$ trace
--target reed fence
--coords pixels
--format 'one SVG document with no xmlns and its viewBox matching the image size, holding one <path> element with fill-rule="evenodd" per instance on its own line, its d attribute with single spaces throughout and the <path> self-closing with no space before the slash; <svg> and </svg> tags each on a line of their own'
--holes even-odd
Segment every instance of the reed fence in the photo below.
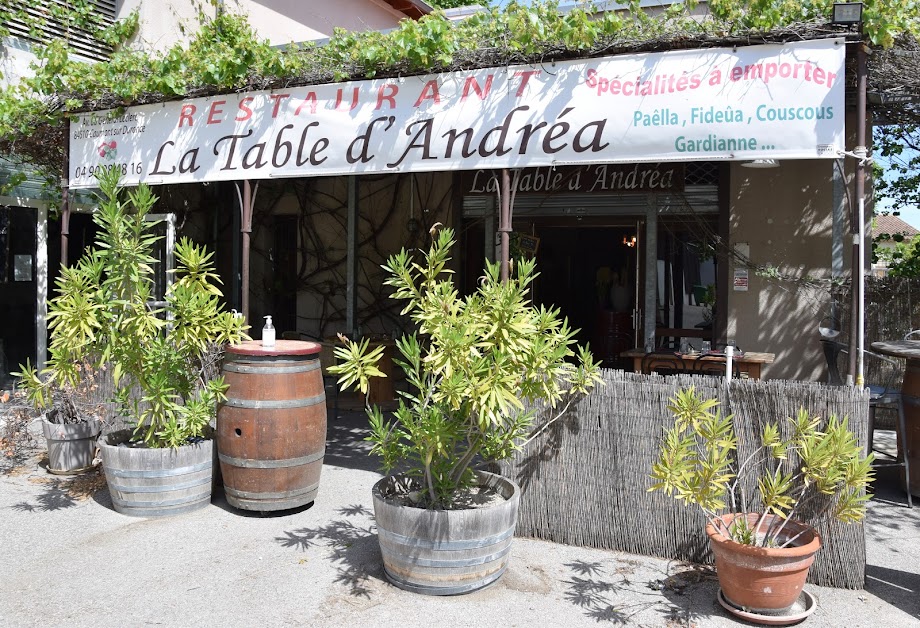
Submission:
<svg viewBox="0 0 920 628">
<path fill-rule="evenodd" d="M 651 466 L 657 455 L 660 436 L 674 421 L 667 409 L 668 399 L 686 386 L 695 386 L 700 395 L 718 399 L 724 412 L 733 412 L 740 458 L 756 445 L 761 423 L 793 416 L 801 406 L 823 417 L 833 414 L 850 416 L 850 426 L 863 442 L 867 431 L 868 395 L 864 390 L 793 381 L 733 381 L 726 389 L 721 378 L 683 375 L 665 377 L 604 369 L 604 384 L 571 408 L 565 417 L 553 424 L 509 460 L 498 465 L 501 473 L 518 481 L 523 491 L 517 534 L 573 545 L 595 547 L 696 562 L 710 562 L 704 517 L 698 509 L 686 507 L 661 492 L 649 493 Z M 862 588 L 865 574 L 865 538 L 862 524 L 846 525 L 826 517 L 814 522 L 825 544 L 810 572 L 810 580 L 816 584 L 844 588 Z"/>
</svg>

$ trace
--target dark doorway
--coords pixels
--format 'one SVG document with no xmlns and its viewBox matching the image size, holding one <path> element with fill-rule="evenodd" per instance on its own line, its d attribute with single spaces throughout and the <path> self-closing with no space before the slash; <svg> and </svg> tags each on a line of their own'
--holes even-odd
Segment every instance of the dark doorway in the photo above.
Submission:
<svg viewBox="0 0 920 628">
<path fill-rule="evenodd" d="M 609 366 L 618 366 L 619 353 L 635 346 L 633 319 L 636 302 L 638 280 L 637 271 L 637 230 L 635 226 L 557 226 L 536 224 L 530 228 L 539 240 L 537 251 L 537 268 L 540 274 L 534 285 L 534 301 L 538 304 L 558 307 L 571 326 L 579 329 L 578 342 L 590 344 L 595 357 Z"/>
<path fill-rule="evenodd" d="M 10 371 L 19 371 L 18 366 L 28 360 L 36 364 L 36 315 L 37 285 L 36 254 L 37 250 L 36 233 L 37 218 L 36 209 L 0 206 L 0 291 L 2 295 L 0 311 L 0 387 L 8 387 L 12 380 Z"/>
</svg>

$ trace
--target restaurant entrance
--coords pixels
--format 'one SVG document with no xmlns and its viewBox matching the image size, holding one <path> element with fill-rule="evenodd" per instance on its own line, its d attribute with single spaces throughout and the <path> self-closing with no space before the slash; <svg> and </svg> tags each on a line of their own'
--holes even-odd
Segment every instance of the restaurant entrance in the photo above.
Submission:
<svg viewBox="0 0 920 628">
<path fill-rule="evenodd" d="M 596 358 L 608 366 L 620 366 L 619 354 L 637 345 L 640 336 L 643 275 L 640 252 L 641 220 L 625 219 L 614 223 L 587 225 L 582 223 L 532 222 L 529 226 L 534 239 L 538 244 L 536 252 L 538 276 L 534 284 L 534 303 L 548 306 L 559 307 L 571 326 L 580 330 L 577 341 L 589 344 Z"/>
</svg>

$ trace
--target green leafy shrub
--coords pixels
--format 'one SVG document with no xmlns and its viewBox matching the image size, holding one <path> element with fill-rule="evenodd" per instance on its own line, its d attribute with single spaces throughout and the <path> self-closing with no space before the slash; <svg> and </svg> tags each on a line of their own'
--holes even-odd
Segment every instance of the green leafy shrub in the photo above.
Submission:
<svg viewBox="0 0 920 628">
<path fill-rule="evenodd" d="M 564 406 L 549 423 L 559 418 L 577 396 L 586 393 L 599 381 L 598 368 L 587 348 L 579 348 L 577 363 L 572 362 L 575 330 L 559 317 L 559 311 L 531 305 L 528 295 L 535 273 L 534 261 L 520 261 L 513 277 L 502 283 L 498 264 L 489 264 L 475 294 L 460 297 L 447 266 L 454 237 L 452 229 L 445 229 L 435 236 L 422 264 L 415 262 L 406 250 L 390 257 L 383 267 L 390 277 L 384 283 L 396 289 L 391 298 L 406 302 L 402 313 L 409 315 L 419 330 L 395 342 L 403 359 L 396 362 L 405 371 L 410 391 L 400 391 L 401 398 L 392 421 L 384 417 L 379 407 L 368 408 L 374 453 L 381 455 L 385 473 L 404 464 L 409 464 L 407 475 L 417 481 L 421 494 L 420 504 L 432 508 L 450 507 L 456 495 L 475 481 L 470 466 L 477 454 L 488 460 L 508 459 L 534 424 L 535 412 L 526 408 L 541 399 L 554 408 L 563 401 Z M 384 347 L 369 348 L 369 342 L 342 339 L 346 346 L 335 349 L 339 364 L 331 370 L 339 375 L 343 389 L 353 385 L 366 394 L 370 378 L 384 375 L 377 367 Z"/>
<path fill-rule="evenodd" d="M 124 417 L 136 422 L 135 436 L 150 447 L 176 447 L 204 435 L 226 388 L 221 377 L 214 377 L 223 345 L 246 339 L 244 322 L 223 308 L 210 254 L 184 237 L 175 245 L 175 280 L 165 295 L 165 307 L 156 306 L 153 293 L 154 267 L 153 247 L 160 237 L 151 232 L 156 223 L 145 218 L 157 199 L 145 184 L 126 192 L 120 188 L 118 174 L 112 170 L 100 176 L 101 202 L 93 218 L 100 229 L 96 241 L 75 266 L 62 268 L 57 283 L 57 294 L 49 303 L 50 359 L 41 379 L 30 364 L 21 368 L 24 382 L 34 399 L 41 399 L 48 387 L 66 388 L 78 385 L 81 377 L 80 364 L 88 361 L 96 369 L 111 368 L 117 405 Z"/>
<path fill-rule="evenodd" d="M 651 476 L 655 482 L 649 491 L 662 490 L 679 501 L 699 506 L 713 526 L 725 536 L 740 543 L 768 547 L 790 545 L 798 536 L 779 542 L 787 520 L 804 512 L 806 504 L 824 497 L 818 516 L 830 509 L 839 520 L 850 523 L 862 519 L 865 513 L 865 503 L 871 496 L 864 491 L 873 478 L 871 469 L 872 455 L 865 456 L 848 426 L 847 418 L 840 420 L 833 414 L 825 423 L 802 408 L 796 417 L 788 419 L 792 425 L 792 437 L 783 440 L 777 423 L 766 423 L 761 434 L 761 445 L 739 464 L 735 455 L 737 444 L 731 415 L 724 416 L 716 409 L 718 402 L 713 399 L 702 400 L 691 386 L 670 399 L 669 410 L 675 415 L 675 423 L 666 433 L 661 443 L 659 457 L 653 465 Z M 729 512 L 748 514 L 751 504 L 741 484 L 746 474 L 763 467 L 766 471 L 757 479 L 757 492 L 763 509 L 753 528 L 748 527 L 746 516 L 738 517 L 730 526 L 719 518 L 720 512 L 729 507 Z M 784 471 L 781 463 L 791 457 L 795 460 L 795 471 Z M 778 515 L 764 528 L 768 514 Z"/>
</svg>

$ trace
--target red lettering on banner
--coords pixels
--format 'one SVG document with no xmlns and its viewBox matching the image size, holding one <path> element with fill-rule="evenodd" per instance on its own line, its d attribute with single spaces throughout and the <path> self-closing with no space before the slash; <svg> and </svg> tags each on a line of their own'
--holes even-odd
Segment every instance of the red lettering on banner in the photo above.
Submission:
<svg viewBox="0 0 920 628">
<path fill-rule="evenodd" d="M 255 99 L 252 97 L 246 97 L 241 99 L 238 105 L 240 112 L 235 119 L 235 121 L 244 121 L 250 119 L 252 116 L 252 111 L 247 105 L 248 103 L 253 101 Z"/>
<path fill-rule="evenodd" d="M 461 100 L 465 100 L 470 94 L 470 88 L 482 100 L 489 96 L 494 76 L 491 74 L 487 76 L 484 88 L 480 88 L 475 76 L 471 76 L 466 79 L 461 97 Z"/>
<path fill-rule="evenodd" d="M 396 84 L 388 83 L 381 86 L 378 91 L 377 103 L 375 109 L 376 110 L 382 109 L 383 101 L 388 101 L 391 109 L 396 109 L 395 96 L 398 92 L 398 87 Z M 384 90 L 390 90 L 388 93 Z"/>
<path fill-rule="evenodd" d="M 533 70 L 531 71 L 519 71 L 514 73 L 513 77 L 516 78 L 520 76 L 522 79 L 521 83 L 516 93 L 516 97 L 520 97 L 523 95 L 530 78 L 535 75 L 540 75 L 542 71 L 538 70 Z"/>
<path fill-rule="evenodd" d="M 268 97 L 274 101 L 274 105 L 272 115 L 273 119 L 277 117 L 282 100 L 290 97 L 290 94 L 272 94 Z"/>
<path fill-rule="evenodd" d="M 226 104 L 227 100 L 218 100 L 213 102 L 212 103 L 209 112 L 207 122 L 208 125 L 214 124 L 218 124 L 222 121 L 220 117 L 215 118 L 215 116 L 218 116 L 224 112 L 219 106 Z"/>
<path fill-rule="evenodd" d="M 413 106 L 418 107 L 425 100 L 432 100 L 435 104 L 439 104 L 440 102 L 439 90 L 437 80 L 430 80 L 425 85 L 419 97 Z"/>
<path fill-rule="evenodd" d="M 359 88 L 355 87 L 353 90 L 353 94 L 352 101 L 348 110 L 353 110 L 357 106 L 359 98 Z M 335 105 L 335 109 L 337 110 L 341 109 L 343 98 L 343 89 L 339 88 L 337 91 L 337 95 Z"/>
<path fill-rule="evenodd" d="M 315 92 L 310 91 L 305 97 L 302 102 L 298 107 L 295 112 L 295 116 L 299 116 L 301 111 L 304 107 L 309 106 L 311 114 L 315 114 L 317 109 L 317 98 Z"/>
<path fill-rule="evenodd" d="M 179 119 L 178 128 L 182 128 L 183 121 L 187 119 L 189 127 L 193 127 L 193 118 L 192 118 L 196 111 L 195 105 L 191 104 L 187 104 L 182 106 L 180 113 Z"/>
</svg>

